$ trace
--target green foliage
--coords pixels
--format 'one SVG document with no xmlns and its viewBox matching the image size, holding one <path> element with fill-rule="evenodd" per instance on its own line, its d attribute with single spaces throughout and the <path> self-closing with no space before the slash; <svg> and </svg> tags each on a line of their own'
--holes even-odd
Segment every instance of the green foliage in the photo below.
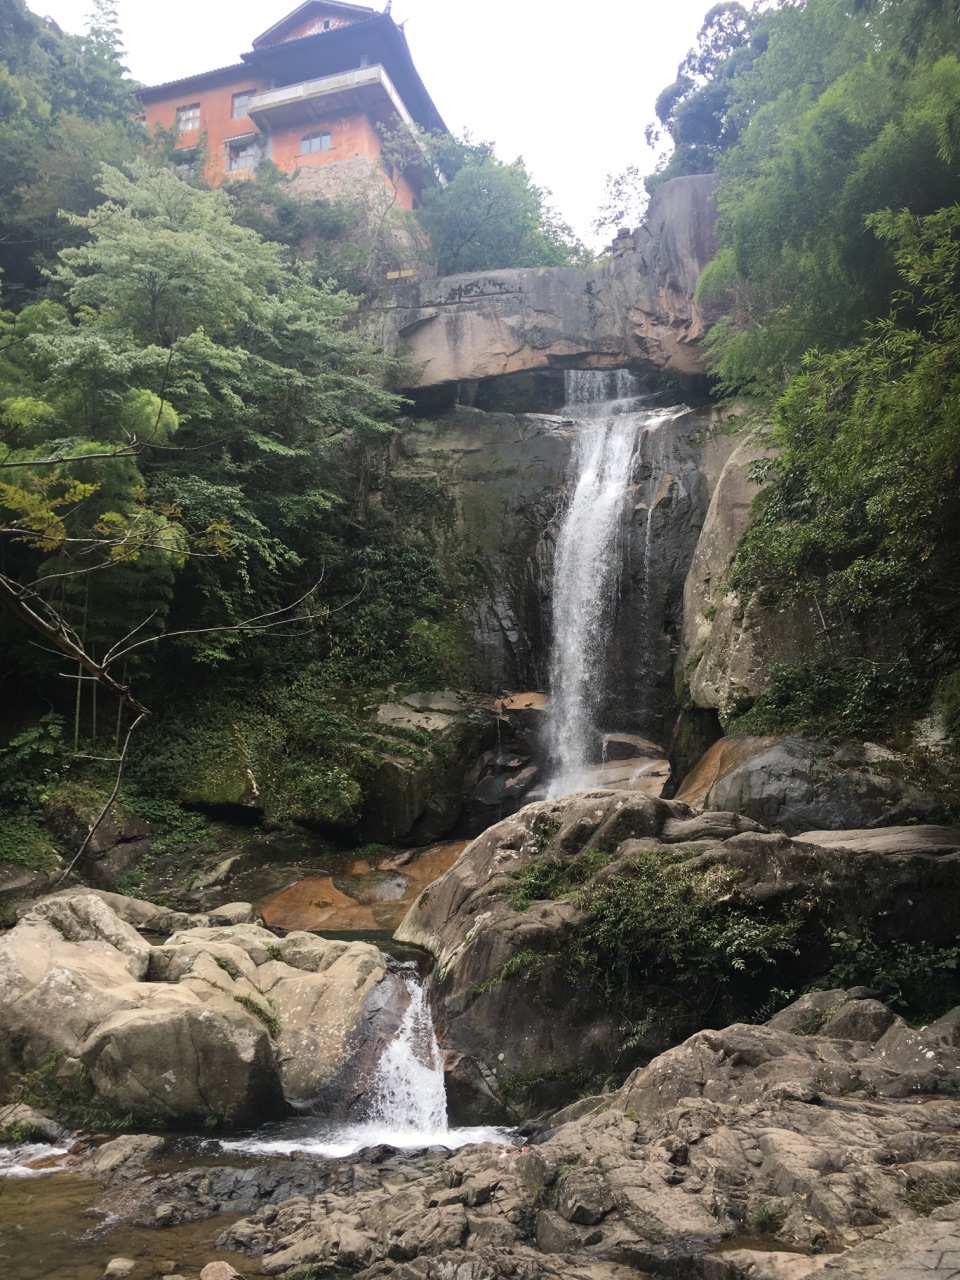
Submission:
<svg viewBox="0 0 960 1280">
<path fill-rule="evenodd" d="M 549 192 L 533 184 L 521 158 L 507 165 L 497 159 L 490 144 L 449 139 L 441 148 L 441 162 L 452 174 L 448 183 L 425 189 L 418 220 L 429 236 L 438 271 L 443 275 L 499 268 L 574 265 L 587 261 L 585 251 L 548 205 Z"/>
<path fill-rule="evenodd" d="M 788 1212 L 788 1206 L 780 1204 L 773 1204 L 769 1202 L 761 1202 L 754 1206 L 749 1215 L 749 1221 L 760 1234 L 774 1234 L 779 1231 L 786 1219 Z"/>
<path fill-rule="evenodd" d="M 652 192 L 670 178 L 713 171 L 720 155 L 734 144 L 740 132 L 732 111 L 736 80 L 752 63 L 763 47 L 763 20 L 740 4 L 726 0 L 713 6 L 705 16 L 696 43 L 678 69 L 676 81 L 661 91 L 654 105 L 660 128 L 651 124 L 646 131 L 648 146 L 657 145 L 666 133 L 672 145 L 672 151 L 661 156 L 655 173 L 646 179 L 647 191 Z"/>
<path fill-rule="evenodd" d="M 960 669 L 956 669 L 945 675 L 937 687 L 934 705 L 944 719 L 945 727 L 955 750 L 960 754 Z"/>
<path fill-rule="evenodd" d="M 132 812 L 149 824 L 152 837 L 151 852 L 154 857 L 170 854 L 180 854 L 209 844 L 211 834 L 210 823 L 202 814 L 185 809 L 175 801 L 140 789 L 128 782 L 121 792 L 122 803 Z"/>
<path fill-rule="evenodd" d="M 604 989 L 607 997 L 635 1010 L 646 1006 L 650 992 L 670 992 L 676 1018 L 697 1025 L 712 1006 L 735 1003 L 751 985 L 739 981 L 773 969 L 787 954 L 796 954 L 805 912 L 803 904 L 778 912 L 736 900 L 737 873 L 719 863 L 704 871 L 684 867 L 678 857 L 650 851 L 626 859 L 623 872 L 584 890 L 579 900 L 589 917 L 577 940 L 578 961 Z"/>
<path fill-rule="evenodd" d="M 927 1217 L 936 1209 L 960 1200 L 960 1175 L 948 1175 L 920 1179 L 906 1190 L 903 1197 L 908 1206 L 920 1216 Z"/>
<path fill-rule="evenodd" d="M 488 993 L 505 981 L 528 971 L 547 960 L 556 959 L 556 954 L 540 952 L 527 948 L 514 954 L 506 961 L 485 981 L 475 986 L 474 990 L 477 995 Z"/>
<path fill-rule="evenodd" d="M 95 216 L 74 215 L 70 221 L 85 243 L 64 251 L 51 279 L 67 306 L 45 304 L 0 316 L 0 530 L 11 550 L 6 573 L 37 592 L 44 612 L 63 619 L 89 653 L 115 664 L 124 681 L 156 669 L 154 643 L 165 628 L 184 632 L 170 661 L 218 665 L 243 653 L 250 658 L 278 625 L 270 613 L 302 602 L 281 619 L 292 634 L 311 635 L 361 595 L 371 639 L 392 669 L 391 630 L 383 624 L 399 593 L 385 606 L 373 597 L 391 584 L 386 555 L 340 511 L 352 489 L 351 472 L 364 447 L 391 430 L 399 399 L 383 387 L 395 366 L 366 347 L 349 324 L 356 301 L 315 279 L 285 251 L 235 222 L 228 194 L 200 190 L 141 159 L 126 173 L 107 167 L 101 180 L 105 201 Z M 445 612 L 428 589 L 421 609 L 407 602 L 408 622 L 440 623 Z M 436 667 L 436 643 L 410 634 L 411 667 Z M 433 570 L 427 556 L 410 546 L 421 565 L 404 574 L 404 586 Z M 244 621 L 252 614 L 261 620 L 248 633 Z M 364 651 L 350 643 L 350 658 L 359 661 Z M 330 586 L 318 594 L 317 583 L 329 573 Z"/>
<path fill-rule="evenodd" d="M 585 1068 L 575 1068 L 568 1070 L 548 1069 L 525 1073 L 505 1073 L 498 1078 L 499 1090 L 505 1099 L 519 1101 L 528 1095 L 536 1096 L 545 1084 L 566 1084 L 576 1094 L 589 1094 L 598 1090 L 603 1085 L 603 1075 Z"/>
<path fill-rule="evenodd" d="M 3 1104 L 23 1103 L 54 1117 L 63 1124 L 88 1130 L 129 1130 L 133 1124 L 132 1113 L 117 1116 L 85 1097 L 82 1091 L 65 1087 L 58 1081 L 57 1076 L 66 1056 L 64 1049 L 54 1049 L 43 1054 L 39 1066 L 30 1072 L 15 1073 L 10 1077 L 5 1097 L 1 1100 Z"/>
<path fill-rule="evenodd" d="M 56 852 L 41 820 L 42 807 L 63 776 L 68 759 L 63 737 L 63 718 L 49 711 L 38 721 L 13 737 L 0 753 L 0 861 L 12 862 L 34 870 L 51 870 L 56 864 Z"/>
<path fill-rule="evenodd" d="M 882 313 L 896 284 L 893 256 L 883 238 L 872 235 L 869 216 L 884 206 L 926 216 L 960 197 L 955 151 L 960 95 L 960 70 L 952 51 L 960 26 L 952 7 L 909 0 L 894 6 L 849 6 L 841 0 L 812 0 L 801 6 L 784 6 L 757 16 L 749 52 L 739 51 L 716 68 L 711 88 L 727 73 L 724 118 L 736 140 L 718 160 L 721 251 L 703 275 L 697 296 L 725 312 L 709 341 L 724 388 L 777 394 L 809 348 L 832 349 L 857 338 L 864 324 Z"/>
<path fill-rule="evenodd" d="M 261 1021 L 266 1026 L 272 1037 L 276 1038 L 279 1034 L 281 1029 L 279 1020 L 275 1015 L 251 997 L 246 995 L 234 995 L 234 1000 Z"/>
<path fill-rule="evenodd" d="M 547 899 L 552 900 L 570 895 L 594 876 L 598 870 L 609 862 L 611 855 L 607 850 L 594 848 L 583 851 L 576 858 L 542 857 L 529 863 L 522 871 L 509 874 L 513 883 L 506 894 L 513 911 L 524 912 L 535 901 Z M 545 828 L 538 834 L 544 848 L 560 825 L 556 824 Z"/>
<path fill-rule="evenodd" d="M 818 980 L 814 989 L 823 990 L 861 985 L 868 986 L 877 993 L 878 998 L 919 1020 L 938 1017 L 960 999 L 960 947 L 940 947 L 902 942 L 881 944 L 867 928 L 856 934 L 843 930 L 827 930 L 834 961 L 833 967 Z"/>
<path fill-rule="evenodd" d="M 37 819 L 21 815 L 0 814 L 0 862 L 16 863 L 32 870 L 52 870 L 56 865 L 56 852 L 48 834 Z"/>
<path fill-rule="evenodd" d="M 12 738 L 0 752 L 0 811 L 13 809 L 31 811 L 46 800 L 51 787 L 64 772 L 67 758 L 64 740 L 64 719 L 55 712 L 48 712 L 32 725 Z"/>
<path fill-rule="evenodd" d="M 870 225 L 892 247 L 903 283 L 890 316 L 876 324 L 864 340 L 837 353 L 809 356 L 777 406 L 774 441 L 782 448 L 771 482 L 756 501 L 757 520 L 739 547 L 730 584 L 741 593 L 760 592 L 770 602 L 808 597 L 841 621 L 864 629 L 891 618 L 911 618 L 902 653 L 892 665 L 872 671 L 864 661 L 825 677 L 838 686 L 847 675 L 851 730 L 900 706 L 908 712 L 930 695 L 939 675 L 948 675 L 960 651 L 960 570 L 955 552 L 960 510 L 956 478 L 960 464 L 960 443 L 955 424 L 960 385 L 960 298 L 957 269 L 960 258 L 960 205 L 921 218 L 887 212 L 873 217 Z M 806 696 L 824 703 L 831 693 L 821 686 Z M 803 718 L 808 710 L 798 703 L 797 716 Z M 766 701 L 781 699 L 782 687 Z"/>
<path fill-rule="evenodd" d="M 33 290 L 40 284 L 38 268 L 74 237 L 58 216 L 60 209 L 82 211 L 96 203 L 95 175 L 101 163 L 124 163 L 136 156 L 147 136 L 138 122 L 132 82 L 124 76 L 114 5 L 98 0 L 84 36 L 63 35 L 55 25 L 31 14 L 21 0 L 1 0 L 0 11 L 0 169 L 5 177 L 0 189 L 0 222 L 5 230 L 0 245 L 0 267 L 6 283 Z"/>
<path fill-rule="evenodd" d="M 727 733 L 772 734 L 790 732 L 828 740 L 857 739 L 877 740 L 889 737 L 893 730 L 923 706 L 924 681 L 904 655 L 888 664 L 859 658 L 832 661 L 812 659 L 792 665 L 773 663 L 768 670 L 769 686 L 757 696 L 749 710 L 724 721 Z"/>
<path fill-rule="evenodd" d="M 591 982 L 624 1017 L 625 1050 L 635 1047 L 651 1030 L 674 1037 L 688 1034 L 712 1015 L 731 1019 L 751 1016 L 765 1002 L 783 1004 L 773 980 L 782 979 L 791 958 L 799 955 L 813 899 L 772 908 L 737 895 L 742 872 L 718 862 L 706 868 L 689 866 L 682 851 L 643 851 L 620 859 L 615 851 L 588 847 L 571 859 L 550 849 L 556 824 L 542 831 L 535 858 L 513 876 L 506 893 L 512 909 L 523 912 L 542 899 L 568 898 L 584 913 L 562 961 L 574 983 Z M 554 956 L 526 948 L 503 965 L 479 989 L 490 990 L 502 980 Z"/>
</svg>

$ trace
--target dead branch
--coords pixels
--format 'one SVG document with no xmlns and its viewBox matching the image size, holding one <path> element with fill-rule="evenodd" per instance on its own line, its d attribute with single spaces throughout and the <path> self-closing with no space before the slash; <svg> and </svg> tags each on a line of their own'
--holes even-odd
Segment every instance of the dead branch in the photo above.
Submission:
<svg viewBox="0 0 960 1280">
<path fill-rule="evenodd" d="M 87 653 L 63 618 L 46 604 L 38 594 L 27 587 L 20 586 L 4 574 L 0 574 L 0 600 L 4 601 L 15 615 L 51 642 L 57 650 L 70 658 L 86 670 L 100 683 L 111 691 L 140 718 L 150 715 L 150 711 L 134 697 L 129 688 L 114 680 L 107 670 Z M 48 621 L 37 608 L 53 614 L 54 622 Z"/>
<path fill-rule="evenodd" d="M 101 824 L 118 796 L 122 781 L 131 740 L 134 732 L 142 720 L 150 714 L 145 708 L 137 717 L 129 727 L 120 756 L 113 789 L 109 797 L 91 826 L 77 853 L 74 858 L 58 879 L 57 883 L 62 882 L 72 871 L 87 849 L 94 834 Z"/>
</svg>

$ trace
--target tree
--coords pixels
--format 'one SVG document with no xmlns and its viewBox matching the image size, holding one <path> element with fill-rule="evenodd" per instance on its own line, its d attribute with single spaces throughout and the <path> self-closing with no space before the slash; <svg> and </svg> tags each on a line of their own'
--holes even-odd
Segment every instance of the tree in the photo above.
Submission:
<svg viewBox="0 0 960 1280">
<path fill-rule="evenodd" d="M 956 15 L 916 0 L 873 13 L 864 7 L 854 14 L 842 0 L 808 0 L 807 5 L 774 10 L 763 15 L 766 48 L 734 81 L 729 110 L 740 138 L 719 160 L 720 252 L 700 280 L 699 297 L 725 313 L 709 338 L 717 370 L 726 388 L 778 395 L 808 348 L 833 349 L 855 340 L 866 323 L 883 314 L 898 278 L 889 245 L 869 230 L 867 216 L 887 203 L 924 216 L 960 197 L 955 146 L 960 135 L 960 74 L 948 40 L 960 31 Z"/>
<path fill-rule="evenodd" d="M 4 119 L 0 135 L 0 265 L 8 285 L 36 290 L 41 280 L 39 270 L 71 237 L 71 229 L 58 215 L 60 209 L 79 211 L 90 208 L 97 198 L 95 176 L 101 163 L 124 164 L 142 151 L 147 135 L 137 120 L 131 82 L 124 77 L 114 6 L 105 0 L 97 0 L 89 31 L 83 37 L 64 35 L 54 24 L 34 17 L 20 0 L 0 0 L 0 110 Z"/>
<path fill-rule="evenodd" d="M 549 192 L 533 184 L 521 158 L 507 165 L 497 159 L 490 144 L 449 139 L 440 148 L 440 163 L 452 177 L 442 185 L 425 190 L 418 219 L 429 236 L 439 273 L 447 274 L 513 267 L 573 265 L 585 261 L 585 251 L 548 205 Z"/>
<path fill-rule="evenodd" d="M 619 174 L 607 174 L 603 200 L 592 223 L 593 229 L 598 233 L 608 232 L 621 227 L 635 228 L 642 222 L 648 201 L 648 197 L 643 177 L 637 165 L 629 165 Z"/>
<path fill-rule="evenodd" d="M 735 0 L 723 0 L 708 11 L 698 34 L 697 41 L 678 68 L 676 81 L 662 90 L 656 101 L 655 111 L 660 127 L 650 124 L 645 131 L 648 146 L 656 146 L 667 134 L 672 150 L 662 155 L 655 173 L 647 179 L 646 186 L 650 194 L 665 181 L 676 176 L 714 171 L 719 155 L 736 141 L 738 130 L 731 114 L 734 81 L 758 54 L 753 40 L 758 20 Z"/>
<path fill-rule="evenodd" d="M 48 302 L 4 318 L 0 372 L 0 598 L 26 623 L 134 709 L 144 710 L 115 673 L 141 656 L 178 608 L 196 658 L 216 660 L 224 655 L 223 634 L 237 634 L 250 614 L 262 616 L 292 605 L 322 573 L 311 539 L 338 498 L 331 453 L 344 440 L 362 441 L 390 429 L 398 400 L 381 385 L 390 363 L 368 352 L 345 324 L 356 303 L 333 289 L 314 285 L 305 271 L 287 262 L 284 249 L 233 223 L 226 193 L 198 190 L 140 159 L 128 175 L 107 168 L 100 183 L 104 202 L 94 214 L 70 218 L 86 243 L 63 251 L 50 279 L 67 307 Z"/>
<path fill-rule="evenodd" d="M 886 680 L 886 722 L 922 709 L 934 683 L 946 675 L 960 690 L 960 572 L 956 552 L 960 513 L 960 437 L 956 428 L 960 404 L 960 206 L 954 205 L 922 218 L 888 209 L 869 218 L 871 227 L 892 250 L 902 284 L 891 311 L 860 341 L 836 352 L 809 355 L 777 405 L 775 442 L 782 447 L 769 485 L 760 495 L 757 524 L 748 532 L 738 552 L 732 583 L 742 591 L 763 591 L 769 600 L 810 597 L 863 627 L 888 628 L 891 620 L 904 620 L 899 680 Z"/>
</svg>

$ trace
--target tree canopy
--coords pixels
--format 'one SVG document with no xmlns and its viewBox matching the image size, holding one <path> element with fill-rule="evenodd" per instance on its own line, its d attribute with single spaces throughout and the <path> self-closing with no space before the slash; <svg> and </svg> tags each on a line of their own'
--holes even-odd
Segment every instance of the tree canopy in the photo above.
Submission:
<svg viewBox="0 0 960 1280">
<path fill-rule="evenodd" d="M 815 601 L 823 621 L 825 650 L 801 669 L 779 671 L 741 727 L 765 730 L 800 724 L 818 731 L 891 734 L 899 721 L 929 705 L 930 688 L 953 689 L 955 739 L 960 742 L 960 585 L 956 571 L 958 434 L 956 407 L 960 344 L 957 289 L 960 194 L 960 68 L 956 54 L 960 14 L 948 0 L 806 0 L 756 7 L 717 6 L 674 84 L 662 93 L 656 110 L 675 147 L 653 182 L 700 167 L 718 172 L 719 251 L 700 279 L 698 299 L 715 320 L 708 339 L 711 367 L 722 392 L 774 399 L 778 458 L 757 470 L 768 483 L 757 503 L 758 520 L 739 550 L 731 585 L 770 603 L 802 597 Z M 867 661 L 862 638 L 884 632 L 897 637 L 891 661 Z M 829 672 L 832 632 L 857 656 Z"/>
<path fill-rule="evenodd" d="M 438 271 L 445 274 L 514 267 L 574 265 L 586 259 L 585 250 L 549 205 L 549 193 L 532 182 L 521 157 L 507 165 L 496 158 L 491 144 L 445 138 L 437 146 L 437 163 L 449 176 L 445 182 L 425 190 L 418 220 L 429 236 Z"/>
</svg>

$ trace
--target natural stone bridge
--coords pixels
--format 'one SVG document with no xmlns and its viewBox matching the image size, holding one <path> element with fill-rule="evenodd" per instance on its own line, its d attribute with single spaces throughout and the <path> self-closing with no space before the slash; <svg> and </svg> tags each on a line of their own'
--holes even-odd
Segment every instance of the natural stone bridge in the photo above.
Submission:
<svg viewBox="0 0 960 1280">
<path fill-rule="evenodd" d="M 652 198 L 645 223 L 635 232 L 617 237 L 611 262 L 593 269 L 533 268 L 458 275 L 399 287 L 380 312 L 381 340 L 386 351 L 407 357 L 421 372 L 416 386 L 424 388 L 544 368 L 646 368 L 671 373 L 684 382 L 705 372 L 699 344 L 707 326 L 693 296 L 700 272 L 715 252 L 715 175 L 697 175 L 675 179 L 663 185 Z"/>
</svg>

